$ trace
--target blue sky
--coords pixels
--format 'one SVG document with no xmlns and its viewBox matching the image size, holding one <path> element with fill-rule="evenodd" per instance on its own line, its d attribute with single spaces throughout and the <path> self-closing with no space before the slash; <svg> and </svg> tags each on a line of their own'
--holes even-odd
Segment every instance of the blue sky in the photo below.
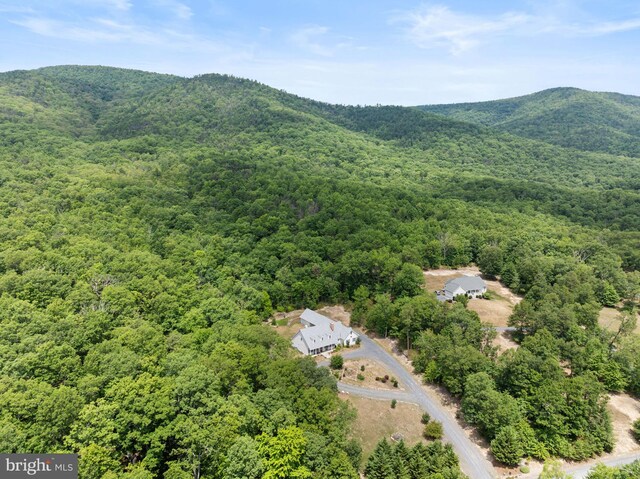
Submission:
<svg viewBox="0 0 640 479">
<path fill-rule="evenodd" d="M 283 0 L 279 1 L 225 0 L 0 0 L 0 71 L 27 69 L 56 64 L 102 64 L 189 76 L 204 73 L 228 73 L 257 80 L 306 97 L 344 104 L 401 104 L 406 105 L 486 100 L 520 95 L 555 86 L 567 86 L 640 95 L 640 1 L 506 1 L 448 0 L 429 2 L 402 0 Z"/>
</svg>

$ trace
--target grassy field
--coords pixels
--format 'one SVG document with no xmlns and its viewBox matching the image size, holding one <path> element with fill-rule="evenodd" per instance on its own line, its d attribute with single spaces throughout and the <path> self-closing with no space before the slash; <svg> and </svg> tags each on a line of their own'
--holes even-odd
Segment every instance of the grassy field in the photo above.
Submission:
<svg viewBox="0 0 640 479">
<path fill-rule="evenodd" d="M 620 321 L 619 319 L 620 313 L 619 309 L 606 307 L 600 311 L 599 318 L 599 324 L 601 327 L 610 331 L 617 331 L 620 325 Z M 635 334 L 640 334 L 640 315 L 639 313 L 635 330 Z"/>
<path fill-rule="evenodd" d="M 397 388 L 394 387 L 391 381 L 393 377 L 392 373 L 383 365 L 375 361 L 366 359 L 359 359 L 357 360 L 345 360 L 342 381 L 349 384 L 366 388 L 386 390 L 404 390 L 403 384 L 399 382 Z M 383 377 L 389 375 L 389 380 L 385 383 L 375 380 L 376 377 Z M 364 365 L 364 372 L 360 369 Z M 358 375 L 365 379 L 358 379 Z"/>
<path fill-rule="evenodd" d="M 351 429 L 353 437 L 361 441 L 363 448 L 363 465 L 378 442 L 385 437 L 389 439 L 392 434 L 397 433 L 402 434 L 407 445 L 413 445 L 423 440 L 422 436 L 423 426 L 420 421 L 423 413 L 417 405 L 398 402 L 395 409 L 390 408 L 390 401 L 378 400 L 357 397 L 346 394 L 340 394 L 341 398 L 352 404 L 358 412 L 357 418 Z"/>
</svg>

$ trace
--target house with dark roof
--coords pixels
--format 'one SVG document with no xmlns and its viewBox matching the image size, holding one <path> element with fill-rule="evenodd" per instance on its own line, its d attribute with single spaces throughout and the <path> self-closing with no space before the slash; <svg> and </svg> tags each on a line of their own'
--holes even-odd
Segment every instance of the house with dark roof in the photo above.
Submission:
<svg viewBox="0 0 640 479">
<path fill-rule="evenodd" d="M 300 318 L 304 327 L 293 337 L 292 342 L 293 346 L 305 355 L 315 355 L 334 350 L 337 346 L 351 346 L 356 344 L 358 336 L 350 327 L 344 326 L 341 322 L 332 320 L 316 312 L 309 309 L 305 309 Z"/>
<path fill-rule="evenodd" d="M 443 290 L 436 292 L 438 299 L 442 301 L 450 301 L 459 295 L 464 295 L 470 298 L 476 298 L 482 296 L 487 290 L 486 284 L 484 280 L 478 276 L 463 276 L 461 277 L 452 279 L 447 282 Z"/>
</svg>

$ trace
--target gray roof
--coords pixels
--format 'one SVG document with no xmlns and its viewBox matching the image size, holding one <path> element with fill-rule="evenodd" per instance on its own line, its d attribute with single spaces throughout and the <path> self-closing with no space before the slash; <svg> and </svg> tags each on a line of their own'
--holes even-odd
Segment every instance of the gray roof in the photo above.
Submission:
<svg viewBox="0 0 640 479">
<path fill-rule="evenodd" d="M 311 324 L 315 326 L 323 325 L 327 325 L 333 321 L 326 317 L 314 311 L 306 308 L 299 318 L 306 320 Z"/>
<path fill-rule="evenodd" d="M 486 288 L 486 284 L 483 279 L 478 276 L 462 276 L 464 277 L 455 278 L 448 281 L 445 285 L 445 290 L 453 293 L 459 287 L 463 289 L 464 291 L 479 290 Z"/>
<path fill-rule="evenodd" d="M 313 324 L 313 326 L 301 329 L 299 332 L 309 349 L 312 350 L 338 344 L 339 340 L 345 340 L 353 330 L 349 327 L 344 326 L 341 322 L 334 321 L 307 308 L 300 317 Z"/>
</svg>

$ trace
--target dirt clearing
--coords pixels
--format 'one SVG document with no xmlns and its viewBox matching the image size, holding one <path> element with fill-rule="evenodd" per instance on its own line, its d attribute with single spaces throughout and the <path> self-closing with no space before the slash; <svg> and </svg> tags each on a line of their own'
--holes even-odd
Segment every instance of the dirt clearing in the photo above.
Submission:
<svg viewBox="0 0 640 479">
<path fill-rule="evenodd" d="M 617 455 L 636 451 L 640 451 L 640 444 L 635 440 L 631 431 L 632 423 L 640 418 L 640 401 L 626 394 L 611 394 L 608 405 L 608 409 L 611 415 L 615 440 L 615 447 L 612 454 Z"/>
<path fill-rule="evenodd" d="M 512 312 L 515 305 L 519 303 L 523 298 L 513 293 L 505 286 L 496 280 L 488 280 L 483 278 L 492 296 L 491 300 L 481 299 L 471 299 L 468 304 L 468 309 L 475 311 L 480 317 L 482 321 L 498 327 L 503 327 L 507 326 L 508 319 Z M 443 289 L 446 282 L 452 279 L 464 276 L 481 276 L 479 269 L 475 266 L 457 269 L 441 269 L 425 271 L 424 273 L 426 289 L 430 291 L 434 291 Z"/>
<path fill-rule="evenodd" d="M 617 331 L 620 325 L 619 317 L 621 313 L 617 308 L 604 307 L 600 312 L 598 322 L 601 327 L 610 331 Z M 638 314 L 636 327 L 634 331 L 636 334 L 640 334 L 640 314 Z"/>
<path fill-rule="evenodd" d="M 345 360 L 342 381 L 348 384 L 371 389 L 404 391 L 404 387 L 402 383 L 398 382 L 398 387 L 394 387 L 392 381 L 394 379 L 392 373 L 383 365 L 376 361 L 365 359 L 359 359 L 357 360 Z M 383 378 L 386 376 L 389 378 L 386 382 L 376 381 L 376 377 Z M 358 379 L 358 375 L 365 379 Z M 364 371 L 361 369 L 364 365 Z"/>
<path fill-rule="evenodd" d="M 401 433 L 407 446 L 412 446 L 418 442 L 423 441 L 422 432 L 424 427 L 421 422 L 422 412 L 418 405 L 398 402 L 395 409 L 390 408 L 391 401 L 356 397 L 346 394 L 340 394 L 341 398 L 352 404 L 356 408 L 358 415 L 351 428 L 352 436 L 361 442 L 363 447 L 363 460 L 362 465 L 366 464 L 367 459 L 379 441 L 386 437 L 389 441 L 391 434 Z"/>
<path fill-rule="evenodd" d="M 496 337 L 493 342 L 493 346 L 497 346 L 499 349 L 498 353 L 499 355 L 510 349 L 516 349 L 520 346 L 512 338 L 512 333 L 509 331 L 504 331 L 502 332 L 498 332 Z"/>
<path fill-rule="evenodd" d="M 336 305 L 332 306 L 325 306 L 315 311 L 335 321 L 339 321 L 346 326 L 350 326 L 350 321 L 351 313 L 345 309 L 343 305 Z"/>
</svg>

